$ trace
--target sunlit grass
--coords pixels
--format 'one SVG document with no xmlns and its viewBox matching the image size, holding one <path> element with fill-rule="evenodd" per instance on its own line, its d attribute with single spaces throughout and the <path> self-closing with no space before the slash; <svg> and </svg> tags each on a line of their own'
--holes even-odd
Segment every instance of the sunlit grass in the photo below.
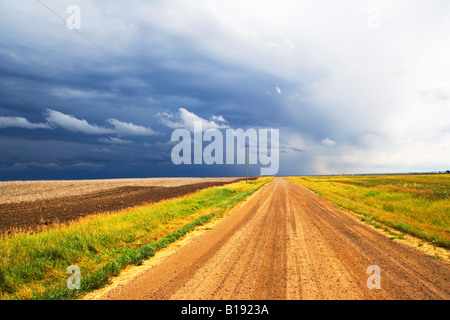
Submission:
<svg viewBox="0 0 450 320">
<path fill-rule="evenodd" d="M 440 175 L 384 175 L 362 176 L 330 176 L 308 177 L 290 177 L 292 181 L 303 185 L 342 208 L 361 214 L 371 219 L 385 224 L 400 231 L 432 242 L 446 248 L 450 248 L 450 175 L 442 174 Z"/>
<path fill-rule="evenodd" d="M 155 251 L 168 245 L 198 225 L 202 224 L 213 217 L 224 213 L 268 182 L 269 178 L 260 179 L 254 184 L 236 183 L 220 187 L 210 188 L 188 196 L 173 200 L 123 211 L 116 214 L 107 214 L 90 217 L 61 227 L 35 234 L 20 233 L 13 236 L 0 239 L 0 298 L 7 299 L 53 298 L 60 299 L 74 297 L 105 285 L 110 277 L 118 274 L 123 267 L 130 264 L 139 264 L 144 259 L 153 255 Z M 67 277 L 66 270 L 71 265 L 76 265 L 81 269 L 82 279 L 82 290 L 71 291 L 64 287 Z"/>
</svg>

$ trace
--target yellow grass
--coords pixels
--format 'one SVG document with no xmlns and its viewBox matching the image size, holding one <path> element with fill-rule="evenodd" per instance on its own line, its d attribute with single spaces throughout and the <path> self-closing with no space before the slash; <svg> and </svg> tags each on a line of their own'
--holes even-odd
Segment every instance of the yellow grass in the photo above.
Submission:
<svg viewBox="0 0 450 320">
<path fill-rule="evenodd" d="M 374 223 L 379 222 L 397 230 L 430 241 L 439 246 L 450 248 L 450 175 L 446 174 L 439 175 L 384 175 L 362 176 L 331 176 L 309 177 L 290 177 L 292 181 L 305 186 L 338 206 L 347 210 L 363 215 L 365 220 Z"/>
</svg>

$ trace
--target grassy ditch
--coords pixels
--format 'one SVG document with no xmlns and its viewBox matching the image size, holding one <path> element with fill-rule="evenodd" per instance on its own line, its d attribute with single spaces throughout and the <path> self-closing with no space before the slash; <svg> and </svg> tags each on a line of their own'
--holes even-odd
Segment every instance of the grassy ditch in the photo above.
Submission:
<svg viewBox="0 0 450 320">
<path fill-rule="evenodd" d="M 129 265 L 138 265 L 158 251 L 200 225 L 205 223 L 214 217 L 223 215 L 272 179 L 260 179 L 254 184 L 247 184 L 240 182 L 220 187 L 210 188 L 181 198 L 152 205 L 126 210 L 116 214 L 106 214 L 88 218 L 54 229 L 35 234 L 18 234 L 0 239 L 0 298 L 5 299 L 73 299 L 108 284 L 110 278 L 119 274 L 122 269 Z M 69 290 L 66 286 L 66 280 L 70 275 L 65 272 L 70 265 L 77 265 L 81 271 L 81 290 Z"/>
<path fill-rule="evenodd" d="M 361 220 L 368 222 L 378 228 L 382 228 L 381 223 L 398 231 L 429 241 L 438 246 L 450 249 L 450 175 L 444 174 L 440 175 L 384 175 L 362 176 L 330 176 L 308 177 L 289 177 L 290 180 L 306 187 L 338 206 L 361 215 Z M 395 237 L 402 237 L 402 234 L 387 230 Z"/>
</svg>

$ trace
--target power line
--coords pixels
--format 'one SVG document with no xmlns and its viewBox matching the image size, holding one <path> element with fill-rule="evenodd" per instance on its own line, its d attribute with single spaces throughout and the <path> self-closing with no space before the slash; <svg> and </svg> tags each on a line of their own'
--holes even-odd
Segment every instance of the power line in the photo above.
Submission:
<svg viewBox="0 0 450 320">
<path fill-rule="evenodd" d="M 101 51 L 108 56 L 111 57 L 111 56 L 109 53 L 104 50 L 94 42 L 81 32 L 77 29 L 72 29 L 75 31 L 80 35 L 83 37 L 99 50 Z M 45 4 L 40 0 L 35 0 L 38 2 L 43 6 L 46 8 L 62 21 L 65 25 L 66 24 L 66 20 L 59 15 Z"/>
</svg>

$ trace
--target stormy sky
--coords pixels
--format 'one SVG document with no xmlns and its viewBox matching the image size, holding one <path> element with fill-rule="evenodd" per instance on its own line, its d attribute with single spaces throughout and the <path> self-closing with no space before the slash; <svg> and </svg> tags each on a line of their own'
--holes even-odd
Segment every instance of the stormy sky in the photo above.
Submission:
<svg viewBox="0 0 450 320">
<path fill-rule="evenodd" d="M 240 176 L 246 173 L 244 165 L 173 165 L 170 154 L 175 142 L 170 141 L 174 128 L 191 128 L 194 121 L 202 121 L 205 128 L 280 129 L 280 175 L 289 175 L 436 171 L 450 169 L 450 2 L 445 0 L 364 1 L 324 0 L 303 1 L 197 0 L 124 1 L 50 0 L 2 0 L 0 7 L 0 180 L 31 179 L 70 179 L 175 176 Z M 259 165 L 251 165 L 249 174 L 259 175 Z M 75 5 L 80 9 L 79 20 L 69 8 Z"/>
</svg>

